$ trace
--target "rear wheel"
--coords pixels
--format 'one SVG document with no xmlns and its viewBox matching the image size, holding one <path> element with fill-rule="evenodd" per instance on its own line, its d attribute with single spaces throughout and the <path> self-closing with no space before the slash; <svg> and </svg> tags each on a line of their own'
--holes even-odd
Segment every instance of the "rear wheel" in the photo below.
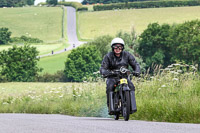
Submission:
<svg viewBox="0 0 200 133">
<path fill-rule="evenodd" d="M 130 112 L 130 95 L 129 91 L 125 91 L 123 101 L 123 106 L 122 104 L 123 110 L 123 116 L 125 121 L 128 121 L 129 120 Z"/>
</svg>

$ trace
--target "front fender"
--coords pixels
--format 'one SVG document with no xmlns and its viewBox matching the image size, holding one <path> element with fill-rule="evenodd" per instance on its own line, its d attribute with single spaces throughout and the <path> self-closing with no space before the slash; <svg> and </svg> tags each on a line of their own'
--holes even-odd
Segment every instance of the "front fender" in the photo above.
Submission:
<svg viewBox="0 0 200 133">
<path fill-rule="evenodd" d="M 130 87 L 129 89 L 128 85 L 124 85 L 123 87 L 123 91 L 130 91 Z"/>
</svg>

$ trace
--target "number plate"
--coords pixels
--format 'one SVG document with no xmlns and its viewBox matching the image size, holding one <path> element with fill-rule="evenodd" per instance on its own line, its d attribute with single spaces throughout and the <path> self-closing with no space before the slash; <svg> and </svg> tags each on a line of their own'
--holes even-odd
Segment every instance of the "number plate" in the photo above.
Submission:
<svg viewBox="0 0 200 133">
<path fill-rule="evenodd" d="M 120 79 L 120 84 L 128 84 L 127 79 Z"/>
</svg>

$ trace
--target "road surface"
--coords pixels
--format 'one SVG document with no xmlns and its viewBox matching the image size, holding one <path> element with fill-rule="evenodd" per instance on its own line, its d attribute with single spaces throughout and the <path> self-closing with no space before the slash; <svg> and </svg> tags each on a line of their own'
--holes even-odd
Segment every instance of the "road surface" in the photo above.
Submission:
<svg viewBox="0 0 200 133">
<path fill-rule="evenodd" d="M 159 122 L 150 122 L 134 120 L 125 121 L 121 119 L 121 120 L 116 121 L 110 118 L 106 118 L 84 117 L 76 117 L 64 115 L 60 115 L 52 114 L 54 115 L 40 114 L 0 114 L 0 133 L 200 133 L 200 124 L 171 123 Z"/>
<path fill-rule="evenodd" d="M 70 46 L 66 48 L 59 51 L 54 51 L 50 53 L 43 55 L 39 56 L 40 58 L 53 55 L 62 53 L 64 52 L 72 49 L 79 46 L 85 42 L 83 42 L 79 41 L 77 37 L 76 26 L 76 9 L 72 7 L 66 6 L 68 7 L 64 7 L 67 8 L 67 27 L 66 31 L 67 29 L 68 42 L 70 45 Z"/>
</svg>

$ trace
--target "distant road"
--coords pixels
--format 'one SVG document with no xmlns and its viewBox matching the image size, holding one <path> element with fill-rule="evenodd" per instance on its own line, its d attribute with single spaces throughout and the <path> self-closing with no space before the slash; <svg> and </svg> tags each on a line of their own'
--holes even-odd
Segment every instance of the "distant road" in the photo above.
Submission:
<svg viewBox="0 0 200 133">
<path fill-rule="evenodd" d="M 72 7 L 68 7 L 68 6 L 64 8 L 67 8 L 67 27 L 66 31 L 67 29 L 68 43 L 71 45 L 65 49 L 63 49 L 59 51 L 53 51 L 53 54 L 52 52 L 48 54 L 42 55 L 40 57 L 50 56 L 52 55 L 59 54 L 72 49 L 79 46 L 85 42 L 80 42 L 78 39 L 76 29 L 76 9 Z"/>
<path fill-rule="evenodd" d="M 200 133 L 200 124 L 194 124 L 176 123 L 154 122 L 150 122 L 134 120 L 127 121 L 121 120 L 116 121 L 110 118 L 106 118 L 84 117 L 75 117 L 63 115 L 59 115 L 53 114 L 54 115 L 40 114 L 0 114 L 0 133 Z"/>
</svg>

